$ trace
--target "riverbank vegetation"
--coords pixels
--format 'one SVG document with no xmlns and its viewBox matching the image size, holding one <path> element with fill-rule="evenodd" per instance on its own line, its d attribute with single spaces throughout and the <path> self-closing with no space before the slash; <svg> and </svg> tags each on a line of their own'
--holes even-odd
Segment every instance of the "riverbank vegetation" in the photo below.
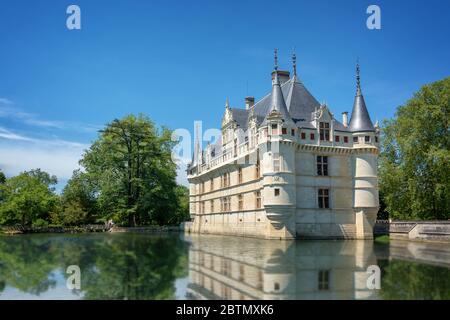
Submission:
<svg viewBox="0 0 450 320">
<path fill-rule="evenodd" d="M 142 115 L 136 116 L 130 115 L 122 119 L 117 119 L 106 125 L 89 149 L 85 151 L 80 162 L 83 170 L 75 170 L 61 194 L 55 193 L 56 177 L 38 169 L 24 172 L 15 177 L 7 178 L 0 172 L 0 225 L 14 225 L 40 227 L 45 227 L 49 225 L 72 226 L 95 223 L 103 223 L 112 218 L 116 224 L 128 226 L 147 225 L 175 225 L 188 219 L 188 189 L 176 183 L 176 165 L 170 156 L 174 144 L 171 140 L 171 131 L 166 128 L 159 128 L 147 117 Z"/>
<path fill-rule="evenodd" d="M 395 117 L 384 122 L 382 133 L 382 151 L 380 157 L 380 189 L 381 211 L 379 216 L 383 218 L 404 219 L 439 219 L 443 220 L 450 219 L 450 83 L 450 76 L 442 80 L 423 86 L 405 105 L 398 107 Z"/>
</svg>

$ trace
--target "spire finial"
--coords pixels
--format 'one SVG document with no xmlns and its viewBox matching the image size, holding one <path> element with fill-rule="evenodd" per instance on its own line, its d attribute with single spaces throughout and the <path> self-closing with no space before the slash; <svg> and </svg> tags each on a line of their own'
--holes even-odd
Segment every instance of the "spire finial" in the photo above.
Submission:
<svg viewBox="0 0 450 320">
<path fill-rule="evenodd" d="M 360 71 L 359 58 L 357 58 L 356 69 L 356 74 L 357 90 L 357 94 L 361 94 L 360 77 Z"/>
<path fill-rule="evenodd" d="M 227 96 L 225 106 L 228 110 L 230 108 L 229 103 L 229 99 Z"/>
<path fill-rule="evenodd" d="M 296 59 L 295 48 L 292 54 L 293 71 L 294 76 L 297 76 L 297 70 Z"/>
<path fill-rule="evenodd" d="M 274 50 L 274 70 L 277 71 L 278 69 L 278 50 L 276 47 Z"/>
</svg>

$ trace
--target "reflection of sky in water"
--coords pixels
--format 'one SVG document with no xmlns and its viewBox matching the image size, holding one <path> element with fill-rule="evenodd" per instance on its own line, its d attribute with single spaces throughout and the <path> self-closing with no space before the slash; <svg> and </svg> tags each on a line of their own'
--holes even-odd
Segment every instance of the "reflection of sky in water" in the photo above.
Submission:
<svg viewBox="0 0 450 320">
<path fill-rule="evenodd" d="M 388 244 L 377 244 L 370 241 L 273 241 L 245 238 L 201 235 L 185 236 L 176 234 L 164 235 L 134 234 L 81 234 L 77 235 L 27 235 L 11 237 L 0 237 L 0 299 L 213 299 L 450 299 L 450 249 L 448 245 L 398 241 L 392 241 Z M 66 267 L 72 264 L 79 265 L 81 269 L 81 291 L 77 292 L 66 288 Z M 381 290 L 371 290 L 367 288 L 367 267 L 375 264 L 381 268 Z"/>
<path fill-rule="evenodd" d="M 51 272 L 50 278 L 55 281 L 55 286 L 46 291 L 41 293 L 38 295 L 25 292 L 19 290 L 15 288 L 10 286 L 6 286 L 4 291 L 0 295 L 0 300 L 62 300 L 60 299 L 69 300 L 73 300 L 82 299 L 84 293 L 73 290 L 69 290 L 66 286 L 66 279 L 63 272 L 59 269 L 56 269 Z"/>
</svg>

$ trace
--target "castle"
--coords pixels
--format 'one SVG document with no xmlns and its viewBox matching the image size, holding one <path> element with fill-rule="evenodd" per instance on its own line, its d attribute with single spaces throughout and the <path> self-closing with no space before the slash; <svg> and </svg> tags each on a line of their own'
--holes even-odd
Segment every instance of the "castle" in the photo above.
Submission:
<svg viewBox="0 0 450 320">
<path fill-rule="evenodd" d="M 350 122 L 346 111 L 342 115 L 342 123 L 337 120 L 326 104 L 320 104 L 311 94 L 297 75 L 295 53 L 293 57 L 293 76 L 287 71 L 278 70 L 277 54 L 275 50 L 275 66 L 272 75 L 272 91 L 255 103 L 254 97 L 245 97 L 245 108 L 232 108 L 227 101 L 221 127 L 221 137 L 215 144 L 210 144 L 203 150 L 197 141 L 192 161 L 188 166 L 187 170 L 190 187 L 190 205 L 191 223 L 186 225 L 187 232 L 234 235 L 274 239 L 372 239 L 373 227 L 379 207 L 377 173 L 377 161 L 379 150 L 379 127 L 371 122 L 361 89 L 359 63 L 356 74 L 356 92 Z"/>
</svg>

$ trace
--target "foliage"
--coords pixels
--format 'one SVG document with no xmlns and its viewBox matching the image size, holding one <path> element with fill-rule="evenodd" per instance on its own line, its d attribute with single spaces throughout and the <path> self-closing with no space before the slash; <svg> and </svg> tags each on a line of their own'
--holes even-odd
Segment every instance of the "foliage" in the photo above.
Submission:
<svg viewBox="0 0 450 320">
<path fill-rule="evenodd" d="M 423 87 L 404 106 L 400 106 L 397 110 L 395 118 L 384 122 L 382 153 L 380 159 L 380 194 L 390 217 L 396 219 L 450 219 L 450 133 L 449 129 L 450 111 L 450 77 Z"/>
<path fill-rule="evenodd" d="M 171 132 L 165 128 L 159 130 L 149 118 L 143 115 L 136 116 L 130 115 L 122 119 L 117 119 L 108 124 L 105 129 L 101 131 L 99 137 L 84 155 L 80 163 L 84 166 L 86 173 L 98 192 L 98 208 L 104 218 L 113 218 L 117 223 L 132 226 L 138 224 L 167 224 L 175 214 L 178 206 L 178 201 L 176 193 L 176 166 L 171 157 L 171 151 L 174 144 L 171 140 Z"/>
<path fill-rule="evenodd" d="M 22 173 L 5 181 L 5 183 L 0 185 L 0 188 L 3 199 L 0 206 L 0 224 L 10 225 L 13 224 L 20 224 L 23 226 L 30 226 L 39 219 L 48 221 L 51 213 L 59 210 L 59 200 L 58 196 L 54 194 L 54 189 L 52 185 L 57 183 L 56 176 L 51 176 L 45 172 L 38 169 Z"/>
</svg>

